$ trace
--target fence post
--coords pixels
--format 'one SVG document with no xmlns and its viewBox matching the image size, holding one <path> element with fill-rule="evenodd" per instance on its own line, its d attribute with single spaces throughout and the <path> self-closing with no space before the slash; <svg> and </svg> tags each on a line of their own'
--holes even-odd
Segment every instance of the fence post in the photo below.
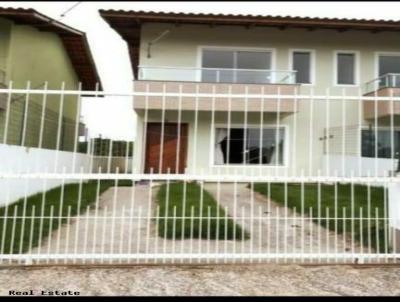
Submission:
<svg viewBox="0 0 400 302">
<path fill-rule="evenodd" d="M 394 252 L 396 253 L 400 252 L 400 183 L 393 182 L 388 184 L 388 214 L 389 224 L 390 230 L 394 233 L 390 238 L 390 244 Z"/>
</svg>

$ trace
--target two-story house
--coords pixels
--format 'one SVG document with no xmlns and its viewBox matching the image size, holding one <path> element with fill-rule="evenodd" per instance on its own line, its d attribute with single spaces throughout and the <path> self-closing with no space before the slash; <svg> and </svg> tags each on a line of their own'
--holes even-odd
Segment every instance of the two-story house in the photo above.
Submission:
<svg viewBox="0 0 400 302">
<path fill-rule="evenodd" d="M 135 150 L 135 167 L 137 173 L 193 173 L 226 174 L 299 175 L 304 172 L 315 175 L 321 171 L 339 170 L 339 174 L 349 174 L 351 169 L 363 175 L 376 172 L 382 174 L 394 169 L 400 140 L 400 131 L 390 131 L 389 125 L 398 125 L 399 108 L 396 103 L 393 112 L 387 102 L 362 101 L 361 96 L 375 95 L 386 96 L 398 93 L 400 66 L 400 23 L 391 21 L 265 16 L 196 14 L 101 10 L 100 15 L 127 42 L 134 76 L 134 91 L 143 94 L 134 96 L 133 105 L 138 117 Z M 215 93 L 229 97 L 212 97 Z M 303 96 L 323 96 L 318 99 Z"/>
</svg>

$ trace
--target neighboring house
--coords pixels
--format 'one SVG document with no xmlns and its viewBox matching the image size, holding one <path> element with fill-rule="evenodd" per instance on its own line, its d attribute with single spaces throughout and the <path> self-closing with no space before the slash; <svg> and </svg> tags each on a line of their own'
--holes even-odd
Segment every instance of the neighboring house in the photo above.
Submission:
<svg viewBox="0 0 400 302">
<path fill-rule="evenodd" d="M 80 85 L 83 90 L 93 90 L 97 87 L 101 90 L 101 85 L 85 34 L 64 24 L 31 9 L 0 8 L 0 88 L 9 88 L 26 89 L 29 80 L 31 89 L 44 89 L 53 90 L 61 90 L 64 82 L 64 90 L 78 90 Z M 78 150 L 78 138 L 83 126 L 80 122 L 79 95 L 13 93 L 10 98 L 8 94 L 0 94 L 0 156 L 1 160 L 0 173 L 45 172 L 70 172 L 89 171 L 90 159 L 87 155 L 73 152 Z M 43 179 L 30 179 L 28 187 L 25 179 L 6 179 L 2 178 L 0 184 L 0 206 L 12 202 L 20 198 L 60 185 L 64 181 L 50 178 L 44 186 Z M 77 180 L 66 180 L 66 184 Z"/>
<path fill-rule="evenodd" d="M 65 90 L 77 90 L 80 82 L 83 90 L 93 90 L 100 81 L 91 54 L 85 34 L 62 23 L 52 19 L 32 9 L 0 8 L 0 84 L 2 88 L 8 87 L 10 81 L 12 81 L 12 88 L 26 88 L 29 80 L 31 89 L 44 89 L 47 81 L 47 89 L 61 90 L 63 81 Z M 7 95 L 2 94 L 0 101 L 0 143 L 47 149 L 56 149 L 66 151 L 75 151 L 77 139 L 75 132 L 76 125 L 79 124 L 78 100 L 77 96 L 65 96 L 62 105 L 60 95 L 48 95 L 44 102 L 42 95 L 13 94 L 10 103 L 10 108 L 7 108 Z M 9 112 L 7 133 L 5 133 L 6 112 Z M 61 126 L 59 120 L 60 106 L 63 105 L 61 116 Z M 43 119 L 42 114 L 43 104 L 45 107 Z"/>
<path fill-rule="evenodd" d="M 291 175 L 300 175 L 301 171 L 316 175 L 319 169 L 326 169 L 326 156 L 330 156 L 331 169 L 339 169 L 339 174 L 349 174 L 351 168 L 357 173 L 357 161 L 362 174 L 373 173 L 373 160 L 376 156 L 380 161 L 375 166 L 381 173 L 394 170 L 396 163 L 392 158 L 389 126 L 392 121 L 389 106 L 380 107 L 375 121 L 374 103 L 357 101 L 329 101 L 329 125 L 327 125 L 326 101 L 283 99 L 261 100 L 264 94 L 296 95 L 325 95 L 329 89 L 329 95 L 346 96 L 372 95 L 378 90 L 378 95 L 398 94 L 400 67 L 400 23 L 391 21 L 287 17 L 170 13 L 100 10 L 101 17 L 128 43 L 134 77 L 134 91 L 139 92 L 174 92 L 193 93 L 193 97 L 159 96 L 135 96 L 134 107 L 138 117 L 135 145 L 135 166 L 140 173 L 161 172 L 181 173 L 185 172 L 225 173 Z M 260 98 L 249 100 L 242 98 L 229 99 L 196 98 L 196 92 L 204 93 L 259 94 Z M 399 149 L 400 133 L 400 128 L 394 132 L 395 151 Z M 379 126 L 377 141 L 371 127 Z M 400 111 L 395 107 L 395 127 Z M 381 76 L 381 80 L 365 84 Z"/>
</svg>

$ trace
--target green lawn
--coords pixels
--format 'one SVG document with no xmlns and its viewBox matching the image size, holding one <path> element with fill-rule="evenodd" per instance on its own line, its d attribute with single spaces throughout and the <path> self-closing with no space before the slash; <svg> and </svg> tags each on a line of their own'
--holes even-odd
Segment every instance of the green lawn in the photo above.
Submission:
<svg viewBox="0 0 400 302">
<path fill-rule="evenodd" d="M 159 207 L 159 216 L 157 221 L 159 236 L 164 238 L 175 239 L 193 238 L 198 239 L 217 239 L 222 240 L 226 239 L 233 240 L 231 239 L 241 240 L 250 238 L 249 234 L 233 221 L 217 203 L 212 195 L 195 183 L 186 183 L 186 191 L 184 183 L 177 183 L 163 184 L 160 188 L 157 194 L 157 199 Z M 178 218 L 174 219 L 174 216 Z"/>
<path fill-rule="evenodd" d="M 6 207 L 0 208 L 0 249 L 6 254 L 24 253 L 28 251 L 30 246 L 35 247 L 48 236 L 51 230 L 55 230 L 68 220 L 65 218 L 58 218 L 67 216 L 69 207 L 71 216 L 73 216 L 84 213 L 89 206 L 95 203 L 97 195 L 102 193 L 109 188 L 115 185 L 115 181 L 107 180 L 98 181 L 92 180 L 88 182 L 80 184 L 67 184 L 62 188 L 61 186 L 29 197 L 25 200 L 21 199 Z M 118 183 L 119 186 L 130 186 L 133 182 L 124 180 Z M 80 191 L 81 191 L 81 200 L 80 204 L 78 203 Z M 40 216 L 47 217 L 41 220 Z M 22 216 L 28 217 L 23 220 Z M 33 216 L 38 218 L 29 218 Z M 52 216 L 56 218 L 48 218 Z"/>
<path fill-rule="evenodd" d="M 347 232 L 356 240 L 363 243 L 364 246 L 370 246 L 378 252 L 386 252 L 385 247 L 388 240 L 386 223 L 386 213 L 384 188 L 361 185 L 339 184 L 335 185 L 319 184 L 304 184 L 304 190 L 303 192 L 301 184 L 289 183 L 291 184 L 277 183 L 259 183 L 254 185 L 254 190 L 264 195 L 281 204 L 293 209 L 295 207 L 296 212 L 300 213 L 304 213 L 308 216 L 312 207 L 312 213 L 313 221 L 339 233 Z M 354 220 L 346 219 L 340 219 L 335 223 L 334 217 L 343 218 L 357 218 Z M 376 213 L 377 208 L 379 221 L 375 221 Z M 302 195 L 304 202 L 302 209 Z M 373 220 L 368 219 L 371 216 Z"/>
</svg>

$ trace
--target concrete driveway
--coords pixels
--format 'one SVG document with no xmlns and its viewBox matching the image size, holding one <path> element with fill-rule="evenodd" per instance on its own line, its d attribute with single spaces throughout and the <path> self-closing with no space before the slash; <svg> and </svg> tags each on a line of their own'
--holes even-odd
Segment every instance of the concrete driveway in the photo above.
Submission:
<svg viewBox="0 0 400 302">
<path fill-rule="evenodd" d="M 95 253 L 100 254 L 139 254 L 143 255 L 154 254 L 176 254 L 213 253 L 217 254 L 238 253 L 257 253 L 261 254 L 284 253 L 322 253 L 327 252 L 350 253 L 352 246 L 348 238 L 344 238 L 313 223 L 306 217 L 295 216 L 291 211 L 287 211 L 288 219 L 284 218 L 285 209 L 257 193 L 253 193 L 243 184 L 220 184 L 219 191 L 216 183 L 206 183 L 205 188 L 214 195 L 219 202 L 237 222 L 250 232 L 252 238 L 242 241 L 226 240 L 166 240 L 157 235 L 154 216 L 156 212 L 154 197 L 158 189 L 156 186 L 151 188 L 148 184 L 138 184 L 133 187 L 114 187 L 103 193 L 98 204 L 89 211 L 78 217 L 72 218 L 70 222 L 54 232 L 44 242 L 42 246 L 31 251 L 33 253 L 47 253 L 54 254 L 58 253 L 81 254 Z M 355 242 L 353 250 L 358 251 L 359 247 Z M 214 260 L 211 256 L 209 261 Z"/>
</svg>

